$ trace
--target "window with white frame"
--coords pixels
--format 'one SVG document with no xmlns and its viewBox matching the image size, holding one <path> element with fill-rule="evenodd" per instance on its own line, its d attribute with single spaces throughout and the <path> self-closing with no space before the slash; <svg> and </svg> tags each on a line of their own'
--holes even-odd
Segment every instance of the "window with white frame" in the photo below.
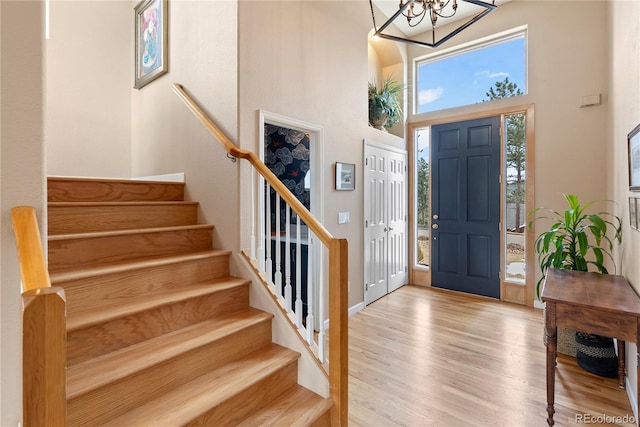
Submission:
<svg viewBox="0 0 640 427">
<path fill-rule="evenodd" d="M 417 114 L 475 104 L 499 98 L 522 95 L 527 93 L 526 27 L 521 27 L 516 29 L 461 46 L 452 48 L 419 58 L 415 62 L 415 79 L 414 110 Z"/>
</svg>

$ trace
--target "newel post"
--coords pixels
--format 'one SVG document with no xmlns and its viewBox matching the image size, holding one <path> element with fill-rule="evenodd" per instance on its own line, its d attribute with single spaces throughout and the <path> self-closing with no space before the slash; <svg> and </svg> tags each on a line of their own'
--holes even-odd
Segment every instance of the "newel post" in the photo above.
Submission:
<svg viewBox="0 0 640 427">
<path fill-rule="evenodd" d="M 64 289 L 57 287 L 49 287 L 27 291 L 22 294 L 23 312 L 23 422 L 25 427 L 44 426 L 66 426 L 66 303 Z"/>
<path fill-rule="evenodd" d="M 331 426 L 347 426 L 348 422 L 348 245 L 346 239 L 334 239 L 329 247 L 329 363 L 330 393 L 334 403 L 331 414 Z"/>
</svg>

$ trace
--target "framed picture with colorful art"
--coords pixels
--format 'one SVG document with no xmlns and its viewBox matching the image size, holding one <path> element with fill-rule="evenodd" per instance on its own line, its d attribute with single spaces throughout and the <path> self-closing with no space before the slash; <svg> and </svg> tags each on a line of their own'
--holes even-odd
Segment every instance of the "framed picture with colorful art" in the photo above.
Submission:
<svg viewBox="0 0 640 427">
<path fill-rule="evenodd" d="M 144 0 L 136 5 L 135 9 L 135 79 L 134 88 L 139 89 L 164 74 L 168 72 L 167 42 L 168 38 L 168 0 Z"/>
</svg>

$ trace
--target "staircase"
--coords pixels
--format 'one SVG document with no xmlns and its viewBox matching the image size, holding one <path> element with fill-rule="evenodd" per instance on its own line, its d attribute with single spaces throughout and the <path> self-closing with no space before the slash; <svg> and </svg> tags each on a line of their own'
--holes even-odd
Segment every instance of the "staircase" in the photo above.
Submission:
<svg viewBox="0 0 640 427">
<path fill-rule="evenodd" d="M 197 202 L 184 202 L 184 184 L 146 181 L 64 178 L 48 178 L 48 258 L 52 285 L 64 288 L 67 301 L 67 416 L 68 426 L 180 426 L 184 425 L 233 426 L 324 426 L 330 424 L 331 400 L 323 398 L 297 384 L 298 353 L 271 343 L 271 314 L 249 307 L 249 281 L 229 276 L 229 252 L 212 248 L 213 225 L 197 225 Z"/>
</svg>

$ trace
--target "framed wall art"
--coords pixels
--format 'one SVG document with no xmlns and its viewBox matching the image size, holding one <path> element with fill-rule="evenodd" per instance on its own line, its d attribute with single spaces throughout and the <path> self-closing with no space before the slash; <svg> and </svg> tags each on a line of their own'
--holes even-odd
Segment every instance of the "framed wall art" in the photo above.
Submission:
<svg viewBox="0 0 640 427">
<path fill-rule="evenodd" d="M 630 225 L 632 229 L 638 229 L 638 202 L 637 204 L 638 199 L 634 197 L 629 197 L 629 211 Z"/>
<path fill-rule="evenodd" d="M 629 173 L 629 189 L 632 191 L 640 191 L 640 123 L 628 135 L 628 151 Z"/>
<path fill-rule="evenodd" d="M 355 164 L 337 162 L 335 169 L 335 190 L 355 190 Z"/>
<path fill-rule="evenodd" d="M 135 9 L 135 79 L 134 88 L 139 89 L 164 74 L 168 72 L 168 25 L 168 0 L 144 0 L 136 5 Z"/>
</svg>

